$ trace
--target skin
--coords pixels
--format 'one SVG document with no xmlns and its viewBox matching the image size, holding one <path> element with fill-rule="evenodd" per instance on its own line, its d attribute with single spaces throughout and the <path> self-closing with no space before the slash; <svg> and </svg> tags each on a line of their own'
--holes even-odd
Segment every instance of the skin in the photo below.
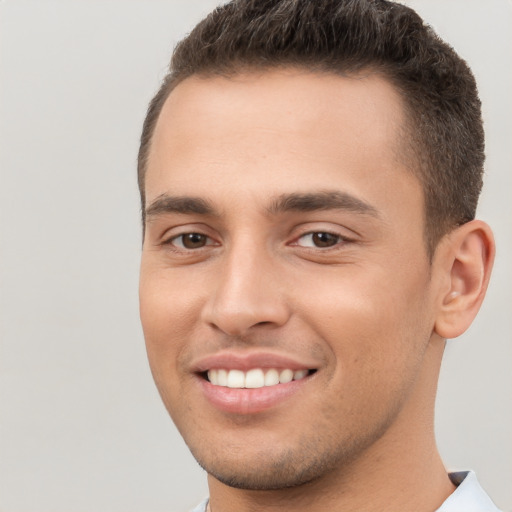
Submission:
<svg viewBox="0 0 512 512">
<path fill-rule="evenodd" d="M 155 130 L 146 177 L 147 219 L 141 266 L 140 307 L 149 360 L 157 387 L 168 410 L 196 459 L 208 471 L 212 510 L 344 510 L 436 510 L 453 490 L 438 454 L 433 433 L 434 399 L 445 337 L 457 336 L 469 325 L 483 298 L 493 256 L 492 236 L 486 225 L 475 220 L 443 238 L 430 263 L 424 239 L 424 205 L 421 185 L 400 156 L 404 115 L 401 100 L 391 85 L 378 75 L 350 78 L 287 69 L 231 77 L 190 78 L 179 84 L 166 101 Z M 205 397 L 196 365 L 203 357 L 227 352 L 238 356 L 263 352 L 291 358 L 317 370 L 288 398 L 261 412 L 232 413 L 221 410 Z M 304 207 L 304 194 L 338 198 L 328 208 Z M 191 248 L 183 244 L 186 233 L 198 233 Z M 281 200 L 290 195 L 297 200 L 294 209 Z"/>
</svg>

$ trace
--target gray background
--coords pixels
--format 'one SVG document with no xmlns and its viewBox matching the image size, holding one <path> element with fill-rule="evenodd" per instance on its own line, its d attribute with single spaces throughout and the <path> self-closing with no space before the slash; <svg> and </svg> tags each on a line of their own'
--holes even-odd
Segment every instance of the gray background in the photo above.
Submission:
<svg viewBox="0 0 512 512">
<path fill-rule="evenodd" d="M 206 494 L 205 476 L 192 459 L 160 403 L 147 366 L 138 316 L 137 279 L 140 246 L 139 207 L 134 173 L 140 128 L 147 104 L 164 73 L 172 47 L 216 1 L 72 0 L 5 0 L 0 3 L 0 161 L 1 177 L 0 200 L 0 512 L 159 512 L 185 511 Z M 437 427 L 440 449 L 449 468 L 474 468 L 486 489 L 504 510 L 512 511 L 512 327 L 511 323 L 512 187 L 511 180 L 512 2 L 505 0 L 419 0 L 409 2 L 470 62 L 479 82 L 484 106 L 488 154 L 486 184 L 479 215 L 494 227 L 499 252 L 488 298 L 477 321 L 463 338 L 449 342 L 439 390 Z"/>
</svg>

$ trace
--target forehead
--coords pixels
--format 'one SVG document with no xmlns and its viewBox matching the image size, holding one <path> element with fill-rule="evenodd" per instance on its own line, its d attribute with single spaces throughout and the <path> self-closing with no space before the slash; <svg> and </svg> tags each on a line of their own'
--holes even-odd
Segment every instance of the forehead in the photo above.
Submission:
<svg viewBox="0 0 512 512">
<path fill-rule="evenodd" d="M 292 69 L 237 74 L 231 77 L 191 77 L 179 84 L 168 97 L 157 123 L 149 155 L 146 180 L 147 204 L 163 193 L 190 194 L 192 189 L 201 195 L 211 195 L 214 190 L 229 188 L 241 190 L 249 188 L 264 195 L 270 186 L 274 187 L 273 194 L 287 193 L 294 187 L 305 193 L 310 189 L 328 188 L 321 185 L 333 175 L 345 192 L 369 195 L 387 179 L 417 181 L 401 161 L 403 140 L 404 112 L 400 96 L 389 82 L 375 73 L 344 77 L 328 73 L 315 73 Z"/>
<path fill-rule="evenodd" d="M 178 84 L 167 99 L 157 122 L 153 139 L 153 148 L 163 141 L 165 145 L 173 138 L 179 135 L 182 143 L 187 137 L 192 139 L 197 135 L 204 136 L 206 141 L 217 134 L 208 130 L 216 128 L 242 134 L 249 129 L 255 138 L 260 131 L 273 130 L 311 139 L 315 132 L 325 136 L 327 130 L 336 129 L 332 133 L 340 142 L 348 136 L 360 137 L 373 146 L 384 143 L 398 149 L 401 139 L 397 134 L 404 125 L 404 111 L 401 99 L 394 87 L 382 76 L 373 72 L 345 77 L 329 73 L 314 73 L 298 69 L 286 69 L 241 73 L 230 77 L 214 76 L 193 76 Z"/>
</svg>

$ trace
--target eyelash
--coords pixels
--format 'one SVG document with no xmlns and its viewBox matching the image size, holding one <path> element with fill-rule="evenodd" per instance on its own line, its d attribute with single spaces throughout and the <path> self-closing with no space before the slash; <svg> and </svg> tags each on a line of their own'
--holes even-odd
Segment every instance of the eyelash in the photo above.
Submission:
<svg viewBox="0 0 512 512">
<path fill-rule="evenodd" d="M 296 238 L 290 245 L 312 250 L 320 249 L 324 251 L 337 248 L 341 245 L 354 241 L 337 233 L 326 231 L 322 231 L 318 230 L 305 233 Z M 218 245 L 213 239 L 204 233 L 196 232 L 188 232 L 175 235 L 163 242 L 163 245 L 170 245 L 174 250 L 179 251 L 187 252 L 200 250 L 206 247 Z M 185 247 L 185 237 L 189 237 L 189 241 L 194 242 L 193 237 L 199 237 L 206 242 L 198 247 Z M 333 237 L 335 242 L 331 245 L 320 246 L 317 244 L 322 241 L 317 238 L 319 236 L 329 239 L 331 236 L 331 242 Z M 311 240 L 311 245 L 301 245 L 299 241 L 309 236 Z M 177 244 L 177 240 L 181 240 L 181 243 Z M 317 235 L 316 243 L 314 239 Z"/>
<path fill-rule="evenodd" d="M 202 249 L 205 247 L 219 245 L 214 242 L 212 238 L 207 235 L 203 233 L 197 232 L 188 232 L 175 235 L 163 241 L 163 245 L 167 245 L 172 246 L 174 250 L 187 252 Z M 198 247 L 185 247 L 184 240 L 186 236 L 191 237 L 201 237 L 206 240 L 205 244 Z M 177 246 L 176 241 L 181 239 L 181 244 Z M 214 243 L 207 243 L 212 242 Z"/>
<path fill-rule="evenodd" d="M 330 249 L 336 249 L 345 244 L 354 241 L 336 232 L 325 231 L 321 230 L 307 232 L 299 236 L 295 240 L 291 245 L 301 247 L 312 250 L 320 249 L 324 252 Z M 320 235 L 327 236 L 327 238 L 331 237 L 335 239 L 334 243 L 331 245 L 327 245 L 322 247 L 315 244 L 314 237 Z M 312 245 L 301 245 L 299 241 L 305 238 L 310 237 Z M 321 240 L 317 240 L 317 244 L 318 242 Z"/>
</svg>

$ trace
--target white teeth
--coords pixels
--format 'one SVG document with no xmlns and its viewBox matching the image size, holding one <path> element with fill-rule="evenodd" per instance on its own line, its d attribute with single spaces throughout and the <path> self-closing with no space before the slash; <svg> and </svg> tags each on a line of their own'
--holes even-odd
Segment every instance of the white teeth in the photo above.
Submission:
<svg viewBox="0 0 512 512">
<path fill-rule="evenodd" d="M 230 370 L 227 376 L 227 387 L 232 388 L 241 388 L 245 387 L 245 375 L 243 371 L 237 370 Z"/>
<path fill-rule="evenodd" d="M 269 369 L 265 375 L 264 382 L 265 386 L 271 386 L 275 385 L 279 383 L 279 375 L 278 371 L 274 369 Z"/>
<path fill-rule="evenodd" d="M 289 369 L 285 369 L 280 372 L 279 377 L 279 382 L 283 384 L 291 382 L 293 379 L 293 371 Z"/>
<path fill-rule="evenodd" d="M 280 384 L 285 384 L 295 380 L 299 380 L 307 376 L 309 372 L 308 370 L 299 370 L 295 371 L 288 369 L 279 370 L 275 369 L 264 370 L 260 368 L 255 368 L 246 372 L 238 370 L 214 369 L 207 371 L 208 379 L 212 385 L 234 388 L 258 388 Z"/>
<path fill-rule="evenodd" d="M 213 384 L 218 385 L 218 370 L 212 369 L 207 372 L 208 380 Z"/>
<path fill-rule="evenodd" d="M 221 369 L 217 370 L 217 385 L 222 386 L 227 386 L 228 378 L 228 372 L 224 369 Z"/>
<path fill-rule="evenodd" d="M 260 369 L 251 369 L 246 373 L 245 378 L 245 388 L 260 388 L 264 386 L 264 372 Z"/>
</svg>

